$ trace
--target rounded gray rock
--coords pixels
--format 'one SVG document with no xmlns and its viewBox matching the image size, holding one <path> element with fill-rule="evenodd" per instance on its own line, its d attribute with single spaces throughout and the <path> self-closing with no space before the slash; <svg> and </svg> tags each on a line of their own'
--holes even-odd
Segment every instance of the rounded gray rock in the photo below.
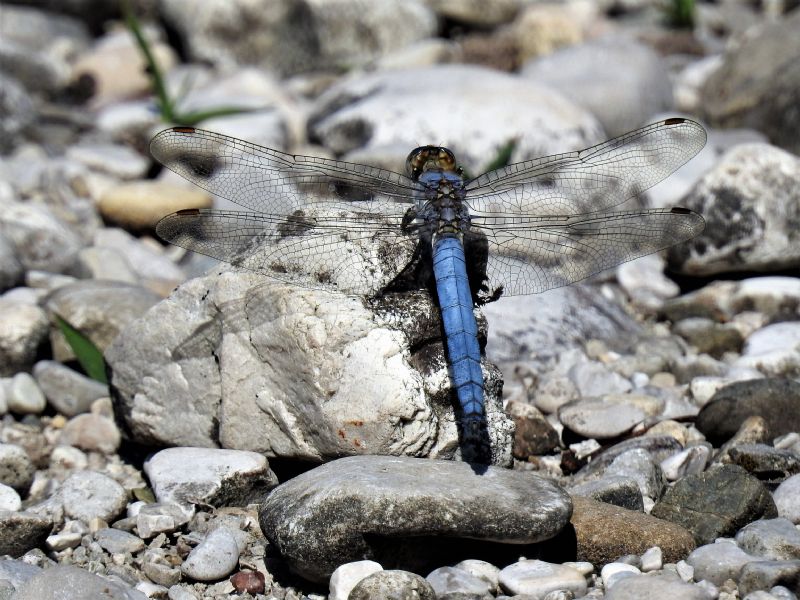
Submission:
<svg viewBox="0 0 800 600">
<path fill-rule="evenodd" d="M 350 593 L 347 600 L 371 600 L 377 598 L 385 600 L 436 600 L 437 595 L 430 583 L 420 576 L 409 572 L 398 570 L 385 570 L 373 574 L 361 580 Z"/>
<path fill-rule="evenodd" d="M 534 543 L 554 537 L 568 522 L 572 509 L 568 494 L 556 484 L 532 474 L 492 467 L 475 467 L 461 462 L 382 456 L 357 456 L 336 460 L 300 475 L 276 488 L 260 507 L 259 515 L 262 531 L 287 559 L 294 570 L 310 580 L 325 581 L 340 564 L 370 558 L 384 564 L 402 562 L 396 545 L 387 549 L 380 539 L 393 539 L 400 545 L 404 538 L 417 539 L 421 536 L 444 536 L 456 541 L 460 538 L 515 544 Z"/>
<path fill-rule="evenodd" d="M 81 471 L 73 474 L 63 483 L 61 491 L 65 513 L 72 518 L 82 520 L 87 523 L 94 518 L 101 518 L 107 522 L 111 522 L 124 512 L 129 497 L 124 488 L 114 480 L 107 476 L 94 471 Z"/>
<path fill-rule="evenodd" d="M 56 361 L 45 360 L 35 364 L 33 371 L 34 377 L 51 405 L 62 414 L 71 417 L 81 413 L 88 412 L 93 401 L 109 394 L 108 386 L 79 373 Z"/>
<path fill-rule="evenodd" d="M 107 600 L 146 600 L 147 598 L 143 593 L 119 582 L 110 580 L 75 566 L 67 566 L 59 565 L 45 570 L 28 580 L 18 589 L 14 596 L 15 600 L 62 600 L 66 598 L 100 599 Z"/>
<path fill-rule="evenodd" d="M 224 526 L 212 530 L 201 543 L 190 552 L 180 568 L 183 574 L 197 581 L 216 581 L 228 576 L 237 566 L 240 552 L 234 533 Z"/>
<path fill-rule="evenodd" d="M 26 492 L 32 483 L 35 470 L 35 468 L 25 450 L 16 444 L 0 444 L 0 482 L 20 492 Z"/>
</svg>

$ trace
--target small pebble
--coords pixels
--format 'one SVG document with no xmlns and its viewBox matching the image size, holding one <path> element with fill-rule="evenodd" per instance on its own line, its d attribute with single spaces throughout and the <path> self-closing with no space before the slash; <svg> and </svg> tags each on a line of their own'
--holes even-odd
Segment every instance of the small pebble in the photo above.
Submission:
<svg viewBox="0 0 800 600">
<path fill-rule="evenodd" d="M 225 526 L 212 530 L 200 544 L 192 550 L 182 565 L 181 570 L 184 575 L 198 581 L 215 581 L 227 576 L 237 567 L 240 552 L 235 535 Z"/>
<path fill-rule="evenodd" d="M 18 493 L 11 487 L 3 483 L 0 483 L 0 510 L 15 511 L 19 511 L 21 508 L 21 499 Z"/>
<path fill-rule="evenodd" d="M 39 414 L 44 411 L 46 404 L 45 396 L 32 376 L 25 372 L 20 372 L 13 376 L 7 389 L 6 400 L 9 411 L 19 414 Z"/>
</svg>

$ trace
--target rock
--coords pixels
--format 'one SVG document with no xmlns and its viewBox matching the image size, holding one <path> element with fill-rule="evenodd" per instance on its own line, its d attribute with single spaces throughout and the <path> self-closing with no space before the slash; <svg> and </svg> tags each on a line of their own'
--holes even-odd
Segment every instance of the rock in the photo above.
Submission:
<svg viewBox="0 0 800 600">
<path fill-rule="evenodd" d="M 641 554 L 653 546 L 660 546 L 665 562 L 674 562 L 685 557 L 695 546 L 691 534 L 682 527 L 652 516 L 585 498 L 573 496 L 573 515 L 571 521 L 575 531 L 577 555 L 577 560 L 587 561 L 597 566 L 606 564 L 628 554 Z M 609 536 L 608 532 L 614 530 L 614 536 Z"/>
<path fill-rule="evenodd" d="M 612 562 L 603 566 L 600 573 L 604 587 L 607 592 L 613 587 L 616 582 L 627 577 L 641 573 L 640 569 L 636 566 L 620 562 Z"/>
<path fill-rule="evenodd" d="M 677 481 L 690 474 L 698 474 L 704 471 L 709 461 L 711 454 L 711 447 L 707 444 L 698 444 L 700 445 L 691 446 L 661 461 L 660 466 L 665 476 L 668 481 Z"/>
<path fill-rule="evenodd" d="M 640 448 L 649 453 L 654 462 L 658 463 L 682 449 L 680 443 L 673 437 L 669 435 L 647 436 L 637 437 L 625 440 L 605 449 L 600 453 L 592 457 L 591 461 L 582 468 L 575 476 L 575 483 L 580 483 L 597 476 L 605 471 L 608 467 L 617 457 L 630 450 Z"/>
<path fill-rule="evenodd" d="M 709 319 L 696 317 L 684 319 L 674 324 L 673 332 L 682 337 L 699 353 L 706 353 L 716 358 L 720 358 L 727 352 L 740 352 L 743 342 L 742 335 L 735 325 L 730 323 L 719 324 Z"/>
<path fill-rule="evenodd" d="M 25 203 L 0 200 L 0 232 L 14 248 L 15 256 L 26 270 L 36 269 L 48 271 L 52 273 L 64 273 L 74 267 L 78 252 L 82 245 L 80 240 L 64 222 L 59 219 L 45 206 L 29 202 Z"/>
<path fill-rule="evenodd" d="M 383 303 L 366 303 L 342 294 L 298 288 L 274 282 L 256 274 L 228 272 L 189 281 L 138 321 L 130 325 L 105 354 L 120 415 L 134 440 L 154 445 L 215 446 L 255 451 L 267 456 L 315 460 L 359 453 L 403 454 L 449 458 L 460 455 L 459 436 L 442 342 L 439 312 L 426 292 L 395 293 Z M 513 423 L 500 407 L 498 371 L 486 362 L 484 368 L 489 442 L 495 464 L 510 464 Z"/>
<path fill-rule="evenodd" d="M 44 393 L 49 403 L 60 413 L 69 417 L 82 413 L 88 412 L 93 402 L 99 398 L 107 397 L 109 393 L 108 386 L 85 376 L 55 361 L 46 360 L 37 362 L 33 370 L 33 374 L 39 386 Z"/>
<path fill-rule="evenodd" d="M 101 598 L 105 600 L 146 600 L 146 595 L 122 583 L 105 578 L 75 566 L 63 565 L 56 565 L 43 571 L 25 582 L 17 591 L 14 596 L 15 600 L 59 600 L 65 598 Z"/>
<path fill-rule="evenodd" d="M 515 0 L 499 0 L 488 5 L 484 5 L 468 0 L 434 0 L 427 3 L 439 17 L 479 28 L 489 28 L 509 22 L 516 16 L 521 4 Z"/>
<path fill-rule="evenodd" d="M 238 565 L 240 551 L 234 533 L 225 526 L 221 526 L 212 530 L 189 554 L 181 566 L 181 570 L 184 575 L 198 581 L 216 581 L 229 575 Z"/>
<path fill-rule="evenodd" d="M 28 455 L 23 448 L 15 444 L 8 444 L 2 443 L 0 446 L 0 482 L 10 487 L 19 492 L 26 493 L 30 486 L 33 480 L 35 472 L 35 467 Z"/>
<path fill-rule="evenodd" d="M 571 402 L 560 407 L 558 413 L 559 419 L 564 426 L 586 438 L 602 439 L 618 437 L 649 417 L 659 415 L 665 404 L 656 398 L 642 394 L 615 394 L 611 393 L 598 398 L 583 399 Z"/>
<path fill-rule="evenodd" d="M 0 555 L 9 555 L 13 557 L 19 557 L 32 549 L 43 545 L 53 527 L 53 522 L 48 518 L 28 512 L 20 512 L 0 511 Z"/>
<path fill-rule="evenodd" d="M 117 281 L 130 284 L 138 284 L 138 279 L 123 255 L 115 249 L 90 247 L 82 249 L 78 255 L 76 273 L 83 279 Z"/>
<path fill-rule="evenodd" d="M 230 579 L 231 584 L 238 593 L 249 593 L 253 595 L 264 593 L 266 588 L 266 580 L 264 574 L 258 571 L 240 571 L 233 575 Z"/>
<path fill-rule="evenodd" d="M 792 521 L 795 525 L 800 524 L 800 474 L 790 477 L 781 483 L 773 493 L 773 497 L 778 511 L 778 515 Z"/>
<path fill-rule="evenodd" d="M 773 484 L 782 482 L 790 476 L 800 472 L 800 457 L 788 450 L 780 450 L 766 444 L 737 444 L 728 450 L 728 455 L 732 463 L 740 466 L 759 479 Z"/>
<path fill-rule="evenodd" d="M 678 598 L 682 600 L 714 600 L 716 596 L 701 587 L 684 582 L 674 575 L 666 574 L 654 575 L 638 575 L 621 579 L 613 587 L 605 596 L 605 600 L 639 600 L 645 598 Z"/>
<path fill-rule="evenodd" d="M 500 569 L 492 564 L 482 560 L 472 559 L 468 559 L 458 562 L 454 567 L 467 572 L 488 582 L 490 592 L 494 594 L 498 592 Z"/>
<path fill-rule="evenodd" d="M 790 589 L 797 590 L 800 583 L 800 560 L 789 560 L 785 561 L 755 561 L 744 565 L 740 573 L 739 582 L 739 593 L 745 595 L 753 591 L 769 589 L 775 586 L 784 585 Z"/>
<path fill-rule="evenodd" d="M 636 480 L 626 476 L 618 475 L 605 475 L 599 479 L 588 481 L 574 486 L 569 489 L 571 495 L 585 497 L 631 510 L 640 512 L 644 511 L 642 492 Z"/>
<path fill-rule="evenodd" d="M 267 460 L 263 455 L 248 451 L 196 448 L 169 448 L 152 455 L 144 464 L 144 470 L 159 502 L 178 504 L 189 508 L 198 503 L 215 507 L 234 506 L 244 506 L 255 501 L 278 484 L 277 478 L 270 469 Z"/>
<path fill-rule="evenodd" d="M 11 288 L 22 280 L 23 272 L 23 267 L 17 258 L 13 247 L 7 239 L 0 233 L 0 291 Z"/>
<path fill-rule="evenodd" d="M 128 496 L 124 488 L 110 477 L 94 471 L 81 471 L 72 474 L 62 483 L 61 492 L 65 513 L 72 518 L 81 520 L 87 523 L 94 518 L 101 518 L 107 522 L 111 522 L 123 513 L 127 504 Z M 86 492 L 91 489 L 91 494 Z"/>
<path fill-rule="evenodd" d="M 481 598 L 491 598 L 490 588 L 491 584 L 484 579 L 459 568 L 446 566 L 435 569 L 429 573 L 425 579 L 431 586 L 436 594 L 436 598 L 463 595 Z"/>
<path fill-rule="evenodd" d="M 161 533 L 170 533 L 187 524 L 192 513 L 188 513 L 180 506 L 175 504 L 161 503 L 154 503 L 141 506 L 136 517 L 136 526 L 140 537 L 144 539 L 149 539 Z"/>
<path fill-rule="evenodd" d="M 21 499 L 17 491 L 4 483 L 0 483 L 0 510 L 12 512 L 21 510 Z"/>
<path fill-rule="evenodd" d="M 310 123 L 310 133 L 336 154 L 343 154 L 357 149 L 362 153 L 378 149 L 396 148 L 395 165 L 381 165 L 401 171 L 408 151 L 420 140 L 436 139 L 454 151 L 460 165 L 474 173 L 481 172 L 497 151 L 512 139 L 517 141 L 512 162 L 547 154 L 582 148 L 603 140 L 600 128 L 592 116 L 549 88 L 489 69 L 466 65 L 444 65 L 433 67 L 372 74 L 360 78 L 345 80 L 333 86 L 320 97 Z M 388 120 L 379 116 L 392 113 L 393 118 Z M 416 106 L 427 106 L 425 111 L 415 110 Z M 514 114 L 514 119 L 497 117 Z M 473 85 L 476 80 L 482 81 L 481 87 Z"/>
<path fill-rule="evenodd" d="M 698 544 L 708 543 L 719 537 L 733 534 L 746 524 L 760 518 L 773 518 L 777 516 L 777 510 L 769 492 L 758 480 L 750 475 L 740 467 L 732 465 L 724 465 L 700 474 L 687 476 L 670 487 L 651 512 L 653 516 L 680 524 L 691 532 Z"/>
<path fill-rule="evenodd" d="M 81 414 L 70 419 L 63 428 L 59 440 L 59 444 L 72 446 L 88 452 L 98 452 L 108 455 L 114 454 L 120 448 L 121 438 L 120 431 L 113 420 L 97 414 Z"/>
<path fill-rule="evenodd" d="M 332 5 L 325 3 L 303 3 L 294 1 L 279 5 L 263 2 L 255 8 L 245 3 L 222 2 L 207 5 L 203 11 L 194 11 L 186 0 L 168 0 L 161 7 L 163 17 L 179 34 L 189 54 L 194 60 L 225 66 L 229 70 L 238 64 L 254 64 L 266 69 L 283 73 L 292 73 L 312 69 L 320 70 L 358 65 L 418 40 L 430 37 L 436 32 L 436 16 L 420 1 L 385 0 L 371 3 L 368 11 L 359 1 L 350 0 Z M 227 27 L 220 29 L 219 24 L 225 22 Z"/>
<path fill-rule="evenodd" d="M 576 45 L 583 40 L 585 31 L 590 28 L 597 16 L 594 5 L 557 4 L 543 3 L 527 4 L 523 3 L 519 14 L 510 27 L 508 31 L 517 51 L 517 61 L 524 64 L 528 59 L 548 55 L 561 48 Z"/>
<path fill-rule="evenodd" d="M 134 554 L 144 549 L 145 545 L 144 541 L 137 537 L 127 532 L 112 528 L 103 528 L 94 533 L 94 540 L 105 550 L 111 554 L 116 554 L 129 553 Z"/>
<path fill-rule="evenodd" d="M 93 170 L 111 175 L 116 178 L 125 180 L 142 178 L 146 176 L 149 165 L 149 161 L 128 146 L 113 144 L 84 143 L 71 146 L 67 149 L 66 157 L 80 163 Z"/>
<path fill-rule="evenodd" d="M 155 181 L 139 181 L 125 184 L 120 184 L 107 190 L 99 200 L 98 208 L 103 217 L 110 222 L 132 231 L 152 231 L 159 220 L 166 215 L 179 210 L 197 208 L 210 208 L 212 204 L 211 196 L 206 192 L 197 188 Z"/>
<path fill-rule="evenodd" d="M 146 64 L 134 38 L 125 31 L 109 31 L 97 40 L 92 48 L 77 58 L 73 65 L 73 77 L 75 81 L 83 77 L 91 77 L 94 85 L 93 106 L 101 106 L 111 104 L 121 100 L 134 98 L 151 90 L 152 82 L 146 71 Z M 144 29 L 144 34 L 149 43 L 150 51 L 162 69 L 166 72 L 176 63 L 175 54 L 169 46 L 154 39 L 149 34 L 151 30 Z"/>
<path fill-rule="evenodd" d="M 686 558 L 686 562 L 694 568 L 696 580 L 707 580 L 720 587 L 727 579 L 738 580 L 740 571 L 745 564 L 759 559 L 747 553 L 740 548 L 731 539 L 719 538 L 716 542 L 698 547 Z"/>
<path fill-rule="evenodd" d="M 727 52 L 722 65 L 711 74 L 702 90 L 702 101 L 700 105 L 711 123 L 726 128 L 747 126 L 765 132 L 774 143 L 796 154 L 800 153 L 797 137 L 790 132 L 796 131 L 799 124 L 793 110 L 800 100 L 796 91 L 800 88 L 800 71 L 796 60 L 800 53 L 800 43 L 795 35 L 800 22 L 800 15 L 794 14 L 770 24 L 765 24 Z"/>
<path fill-rule="evenodd" d="M 646 573 L 647 572 L 656 571 L 661 569 L 663 565 L 663 559 L 661 549 L 656 546 L 651 548 L 650 548 L 641 555 L 641 571 Z"/>
<path fill-rule="evenodd" d="M 348 600 L 370 600 L 374 598 L 380 598 L 388 600 L 436 600 L 437 596 L 432 586 L 423 578 L 417 574 L 398 570 L 388 570 L 374 573 L 358 582 L 348 596 Z"/>
<path fill-rule="evenodd" d="M 577 389 L 580 397 L 585 398 L 591 398 L 597 396 L 623 396 L 633 388 L 630 381 L 618 373 L 612 371 L 605 365 L 598 361 L 583 361 L 574 365 L 569 371 L 568 375 Z M 614 404 L 614 399 L 609 402 Z"/>
<path fill-rule="evenodd" d="M 88 466 L 88 459 L 85 453 L 78 449 L 70 446 L 56 446 L 53 450 L 50 456 L 50 464 L 51 468 L 64 469 L 85 470 Z"/>
<path fill-rule="evenodd" d="M 45 306 L 49 313 L 59 315 L 71 325 L 91 340 L 101 351 L 105 351 L 121 331 L 132 321 L 143 314 L 152 306 L 158 302 L 159 297 L 142 287 L 111 281 L 81 281 L 58 288 L 46 297 Z M 54 330 L 51 334 L 57 360 L 65 361 L 73 357 L 72 351 L 66 344 L 60 331 Z"/>
<path fill-rule="evenodd" d="M 560 438 L 558 433 L 539 410 L 530 404 L 518 402 L 509 402 L 506 407 L 506 411 L 513 417 L 515 426 L 514 443 L 512 453 L 519 460 L 526 460 L 530 456 L 542 455 L 549 453 L 559 446 Z"/>
<path fill-rule="evenodd" d="M 655 114 L 668 110 L 673 106 L 672 92 L 667 75 L 667 67 L 658 54 L 646 45 L 630 39 L 614 36 L 564 48 L 535 60 L 524 66 L 521 72 L 523 77 L 556 90 L 597 117 L 610 137 L 618 136 L 644 124 Z M 610 63 L 619 66 L 610 72 L 604 67 Z"/>
<path fill-rule="evenodd" d="M 20 372 L 13 376 L 7 386 L 5 391 L 7 406 L 9 411 L 20 414 L 39 414 L 45 409 L 46 405 L 45 397 L 35 380 L 28 373 Z"/>
<path fill-rule="evenodd" d="M 779 377 L 793 377 L 800 372 L 800 352 L 796 349 L 800 341 L 800 323 L 793 323 L 777 323 L 765 326 L 751 334 L 748 338 L 740 357 L 733 363 L 738 367 L 756 369 L 768 376 Z"/>
<path fill-rule="evenodd" d="M 616 275 L 620 286 L 628 295 L 635 304 L 651 312 L 658 312 L 666 299 L 676 297 L 680 292 L 678 285 L 664 274 L 666 260 L 659 254 L 651 254 L 619 265 L 616 269 Z"/>
<path fill-rule="evenodd" d="M 741 549 L 752 555 L 772 560 L 787 560 L 800 559 L 800 533 L 790 520 L 783 518 L 757 520 L 747 525 L 737 532 L 735 539 Z"/>
<path fill-rule="evenodd" d="M 0 580 L 4 580 L 10 583 L 15 589 L 19 588 L 22 584 L 42 571 L 40 567 L 26 562 L 22 560 L 5 559 L 0 561 Z"/>
<path fill-rule="evenodd" d="M 714 445 L 718 445 L 735 434 L 745 419 L 751 416 L 759 416 L 764 419 L 771 434 L 777 436 L 800 430 L 800 383 L 791 380 L 779 378 L 767 378 L 733 383 L 719 390 L 701 410 L 696 421 L 696 426 Z"/>
<path fill-rule="evenodd" d="M 800 280 L 794 277 L 774 276 L 747 278 L 739 282 L 730 300 L 732 313 L 740 313 L 746 311 L 755 311 L 765 316 L 772 322 L 792 320 L 800 313 Z"/>
<path fill-rule="evenodd" d="M 723 156 L 715 167 L 705 174 L 681 203 L 685 207 L 701 212 L 706 220 L 705 232 L 685 243 L 674 247 L 669 252 L 670 264 L 680 272 L 696 276 L 741 271 L 756 271 L 763 272 L 795 268 L 800 262 L 796 234 L 785 207 L 796 207 L 800 201 L 800 158 L 774 147 L 764 144 L 743 144 L 734 147 Z"/>
<path fill-rule="evenodd" d="M 331 576 L 329 586 L 330 591 L 329 600 L 348 600 L 349 595 L 354 587 L 363 579 L 377 572 L 383 571 L 383 567 L 378 563 L 368 560 L 363 560 L 344 564 L 335 569 Z"/>
<path fill-rule="evenodd" d="M 13 78 L 0 74 L 0 150 L 4 153 L 10 152 L 20 141 L 19 136 L 36 118 L 36 112 L 33 100 L 24 88 Z"/>
<path fill-rule="evenodd" d="M 657 463 L 653 461 L 649 453 L 642 448 L 629 450 L 616 457 L 604 472 L 604 476 L 620 476 L 629 478 L 637 482 L 642 496 L 651 502 L 657 500 L 661 495 L 666 483 L 662 470 Z"/>
<path fill-rule="evenodd" d="M 553 590 L 568 590 L 578 597 L 585 595 L 588 588 L 586 580 L 582 573 L 569 566 L 550 563 L 539 560 L 522 560 L 501 570 L 499 577 L 500 583 L 505 590 L 516 595 L 526 595 L 541 598 Z"/>
<path fill-rule="evenodd" d="M 323 580 L 340 564 L 357 559 L 374 559 L 383 564 L 425 559 L 425 543 L 410 555 L 398 550 L 403 544 L 424 541 L 419 535 L 434 536 L 443 534 L 463 545 L 463 538 L 518 544 L 535 542 L 550 538 L 564 527 L 571 511 L 567 494 L 553 484 L 530 474 L 483 466 L 479 475 L 466 463 L 396 457 L 363 456 L 339 459 L 298 476 L 275 489 L 260 507 L 259 517 L 262 530 L 297 572 L 310 579 Z M 386 498 L 391 498 L 391 515 L 386 513 Z M 393 540 L 388 548 L 379 542 L 388 537 Z M 480 519 L 474 519 L 473 511 L 480 511 Z M 459 504 L 453 504 L 452 497 L 459 497 Z"/>
</svg>

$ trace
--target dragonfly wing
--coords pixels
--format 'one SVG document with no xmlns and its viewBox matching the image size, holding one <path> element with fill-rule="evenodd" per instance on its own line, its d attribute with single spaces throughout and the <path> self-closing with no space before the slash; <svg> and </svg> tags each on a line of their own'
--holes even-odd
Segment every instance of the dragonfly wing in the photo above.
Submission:
<svg viewBox="0 0 800 600">
<path fill-rule="evenodd" d="M 339 203 L 340 208 L 359 206 L 358 210 L 368 210 L 377 199 L 388 200 L 401 203 L 410 203 L 417 184 L 403 175 L 375 167 L 323 158 L 288 154 L 221 134 L 189 127 L 176 127 L 159 132 L 150 142 L 150 152 L 161 164 L 204 189 L 249 209 L 275 215 L 285 215 L 315 203 Z"/>
<path fill-rule="evenodd" d="M 655 252 L 692 238 L 703 230 L 705 222 L 699 214 L 684 208 L 626 212 L 598 213 L 559 217 L 532 216 L 512 218 L 507 217 L 498 222 L 486 221 L 473 223 L 472 232 L 485 236 L 488 243 L 488 260 L 486 264 L 486 282 L 490 292 L 502 287 L 503 296 L 538 293 L 578 281 L 624 262 Z"/>
<path fill-rule="evenodd" d="M 287 217 L 245 212 L 202 209 L 185 210 L 166 216 L 157 224 L 156 232 L 165 240 L 188 249 L 279 280 L 311 288 L 340 291 L 348 294 L 371 296 L 389 284 L 411 260 L 417 244 L 416 236 L 404 234 L 399 223 L 387 216 L 351 213 L 335 214 L 327 207 L 323 210 L 298 211 Z"/>
<path fill-rule="evenodd" d="M 576 215 L 607 210 L 626 201 L 663 180 L 698 153 L 706 143 L 706 133 L 702 126 L 688 119 L 674 118 L 655 123 L 583 150 L 539 158 L 510 165 L 484 174 L 466 184 L 467 200 L 472 216 L 529 214 L 538 215 Z"/>
</svg>

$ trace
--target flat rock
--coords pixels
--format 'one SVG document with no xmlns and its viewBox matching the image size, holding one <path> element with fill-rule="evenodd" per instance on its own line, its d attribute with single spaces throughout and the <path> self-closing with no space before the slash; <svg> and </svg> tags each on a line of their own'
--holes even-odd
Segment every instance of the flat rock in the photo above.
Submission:
<svg viewBox="0 0 800 600">
<path fill-rule="evenodd" d="M 105 578 L 75 566 L 58 565 L 47 569 L 26 581 L 17 591 L 14 596 L 15 600 L 61 600 L 65 598 L 94 598 L 106 600 L 146 600 L 147 596 L 141 592 L 122 583 Z"/>
<path fill-rule="evenodd" d="M 243 506 L 261 499 L 265 493 L 278 484 L 277 478 L 270 469 L 266 458 L 261 454 L 247 451 L 200 448 L 169 448 L 153 455 L 144 463 L 144 469 L 158 501 L 190 507 L 197 503 L 213 506 Z"/>
<path fill-rule="evenodd" d="M 18 557 L 35 548 L 42 546 L 53 528 L 53 524 L 51 520 L 40 515 L 26 512 L 0 511 L 0 555 L 9 555 L 13 557 Z"/>
<path fill-rule="evenodd" d="M 626 394 L 609 394 L 600 398 L 582 399 L 560 406 L 558 413 L 559 419 L 564 426 L 586 438 L 602 439 L 618 437 L 649 417 L 658 415 L 664 407 L 664 401 L 647 395 L 634 393 Z"/>
<path fill-rule="evenodd" d="M 597 567 L 613 561 L 622 556 L 633 554 L 640 555 L 653 546 L 659 546 L 662 550 L 664 562 L 675 562 L 684 559 L 695 546 L 691 533 L 679 525 L 649 515 L 577 496 L 573 496 L 573 513 L 571 521 L 577 541 L 577 560 L 590 562 Z M 608 535 L 611 530 L 615 535 Z"/>
<path fill-rule="evenodd" d="M 731 462 L 740 466 L 761 480 L 772 484 L 776 484 L 781 482 L 793 475 L 800 473 L 800 456 L 789 450 L 783 450 L 775 448 L 767 444 L 736 444 L 728 450 L 728 456 Z"/>
<path fill-rule="evenodd" d="M 640 600 L 646 598 L 670 598 L 684 600 L 715 600 L 716 595 L 704 588 L 684 582 L 676 575 L 666 574 L 653 575 L 635 575 L 618 580 L 605 595 L 605 600 Z"/>
<path fill-rule="evenodd" d="M 733 436 L 747 417 L 759 416 L 764 419 L 772 435 L 777 436 L 800 430 L 800 383 L 785 378 L 766 378 L 753 380 L 735 382 L 720 389 L 702 409 L 698 415 L 695 426 L 716 446 Z"/>
<path fill-rule="evenodd" d="M 670 487 L 651 512 L 653 516 L 680 524 L 691 532 L 698 544 L 706 544 L 718 537 L 730 536 L 746 524 L 761 518 L 777 518 L 777 510 L 771 495 L 764 485 L 740 467 L 733 465 L 724 465 L 699 474 L 687 476 Z"/>
<path fill-rule="evenodd" d="M 307 472 L 275 488 L 259 509 L 261 529 L 297 572 L 310 579 L 325 580 L 340 564 L 366 558 L 373 559 L 385 565 L 389 562 L 402 562 L 416 558 L 398 551 L 399 540 L 424 541 L 420 536 L 445 536 L 451 539 L 466 538 L 511 544 L 527 544 L 551 538 L 565 526 L 571 511 L 569 496 L 555 484 L 531 474 L 483 466 L 478 474 L 466 463 L 394 457 L 363 456 L 339 459 Z M 393 540 L 387 548 L 381 539 Z"/>
<path fill-rule="evenodd" d="M 0 559 L 0 580 L 5 580 L 11 584 L 15 589 L 20 587 L 26 581 L 42 571 L 41 567 L 27 563 L 21 560 L 11 559 Z"/>
<path fill-rule="evenodd" d="M 88 412 L 92 403 L 99 398 L 109 396 L 108 386 L 79 373 L 56 361 L 45 360 L 37 362 L 34 367 L 33 374 L 49 403 L 62 414 L 69 417 L 82 413 Z"/>
<path fill-rule="evenodd" d="M 551 592 L 559 590 L 566 590 L 576 597 L 580 597 L 586 594 L 588 588 L 586 579 L 581 572 L 570 566 L 550 563 L 540 560 L 521 560 L 501 570 L 498 578 L 503 589 L 513 594 L 541 598 Z"/>
<path fill-rule="evenodd" d="M 94 533 L 94 540 L 105 550 L 110 554 L 135 553 L 141 551 L 145 546 L 144 541 L 138 537 L 125 531 L 113 528 L 103 528 Z"/>
</svg>

